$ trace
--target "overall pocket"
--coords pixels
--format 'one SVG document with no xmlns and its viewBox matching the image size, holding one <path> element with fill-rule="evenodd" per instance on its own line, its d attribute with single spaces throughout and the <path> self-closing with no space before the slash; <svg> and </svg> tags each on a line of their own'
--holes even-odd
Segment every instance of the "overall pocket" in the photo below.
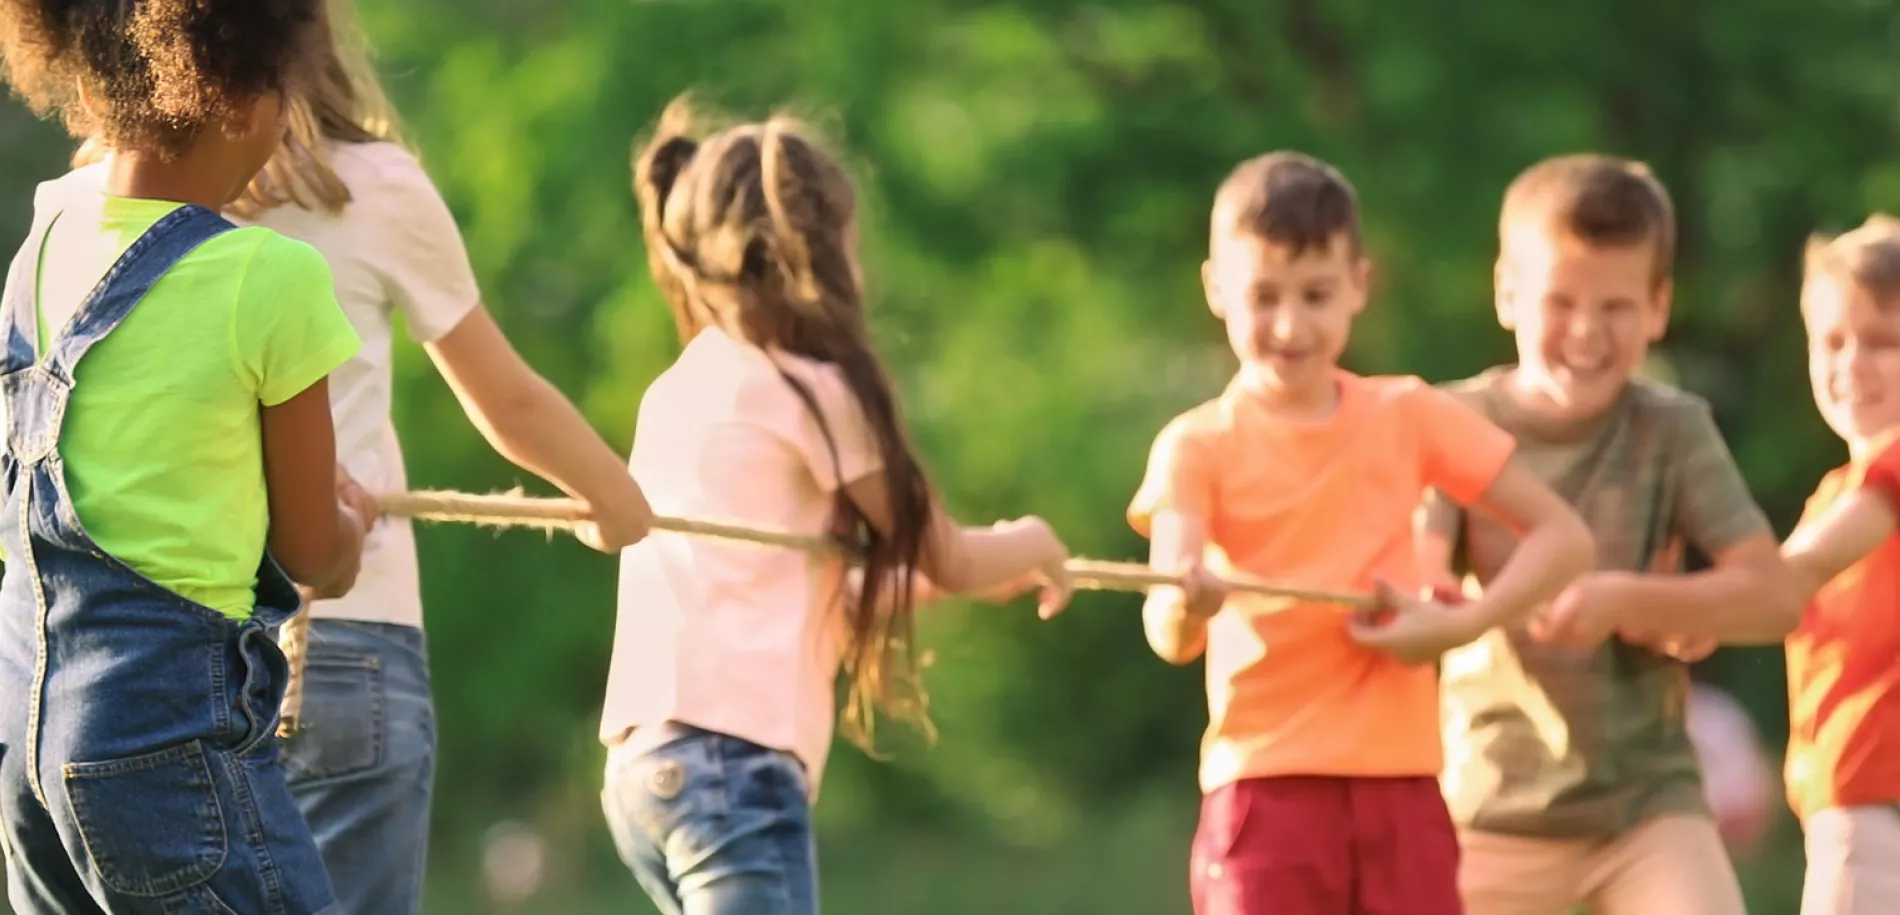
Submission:
<svg viewBox="0 0 1900 915">
<path fill-rule="evenodd" d="M 154 752 L 113 761 L 67 764 L 63 770 L 67 798 L 87 852 L 103 883 L 113 891 L 131 896 L 154 897 L 176 893 L 205 883 L 223 867 L 228 851 L 228 839 L 209 760 L 201 743 L 194 741 Z"/>
</svg>

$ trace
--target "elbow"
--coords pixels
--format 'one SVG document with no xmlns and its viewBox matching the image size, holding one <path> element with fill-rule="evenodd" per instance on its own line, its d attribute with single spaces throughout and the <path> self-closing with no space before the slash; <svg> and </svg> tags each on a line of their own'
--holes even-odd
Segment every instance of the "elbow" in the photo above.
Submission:
<svg viewBox="0 0 1900 915">
<path fill-rule="evenodd" d="M 960 527 L 946 526 L 927 552 L 929 567 L 923 570 L 923 577 L 945 594 L 965 594 L 979 589 L 988 583 L 978 581 L 975 559 L 967 541 L 967 533 Z"/>
<path fill-rule="evenodd" d="M 325 596 L 340 596 L 339 585 L 346 591 L 350 582 L 343 580 L 351 577 L 353 550 L 360 550 L 360 542 L 353 543 L 345 531 L 347 520 L 339 518 L 326 534 L 310 532 L 293 542 L 277 542 L 272 545 L 273 557 L 278 565 L 293 582 Z"/>
<path fill-rule="evenodd" d="M 340 543 L 328 549 L 307 549 L 300 551 L 282 551 L 275 557 L 279 566 L 294 583 L 319 591 L 327 589 L 343 570 L 346 557 Z"/>
<path fill-rule="evenodd" d="M 1178 642 L 1150 639 L 1150 646 L 1158 658 L 1171 665 L 1179 667 L 1189 665 L 1201 656 L 1197 646 L 1190 647 Z"/>
</svg>

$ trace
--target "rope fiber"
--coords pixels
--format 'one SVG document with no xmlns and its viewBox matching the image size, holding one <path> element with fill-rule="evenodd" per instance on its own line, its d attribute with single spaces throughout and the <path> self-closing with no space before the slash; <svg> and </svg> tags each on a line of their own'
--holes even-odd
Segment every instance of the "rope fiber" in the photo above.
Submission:
<svg viewBox="0 0 1900 915">
<path fill-rule="evenodd" d="M 376 497 L 381 514 L 433 522 L 462 523 L 493 527 L 568 530 L 587 520 L 586 507 L 576 500 L 528 497 L 518 493 L 476 494 L 439 491 L 412 491 Z M 651 529 L 689 535 L 729 539 L 816 553 L 840 553 L 839 544 L 823 537 L 708 519 L 655 516 Z M 1142 564 L 1073 558 L 1064 567 L 1075 590 L 1136 592 L 1177 583 L 1179 577 L 1162 573 Z M 307 655 L 310 613 L 307 608 L 283 624 L 278 642 L 289 663 L 290 675 L 281 712 L 279 734 L 287 738 L 298 730 L 303 696 L 303 673 Z M 1223 579 L 1230 591 L 1281 598 L 1291 602 L 1332 604 L 1355 609 L 1372 609 L 1376 602 L 1368 595 L 1291 587 L 1245 576 L 1229 575 Z"/>
</svg>

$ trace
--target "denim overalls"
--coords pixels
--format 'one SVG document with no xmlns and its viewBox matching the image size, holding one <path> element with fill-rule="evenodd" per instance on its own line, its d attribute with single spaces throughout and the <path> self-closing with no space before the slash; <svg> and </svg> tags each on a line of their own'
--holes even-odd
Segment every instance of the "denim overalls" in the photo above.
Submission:
<svg viewBox="0 0 1900 915">
<path fill-rule="evenodd" d="M 333 894 L 312 838 L 285 786 L 274 730 L 288 669 L 269 631 L 299 610 L 300 597 L 272 559 L 261 555 L 253 618 L 240 623 L 157 585 L 97 547 L 74 512 L 58 444 L 78 365 L 90 348 L 115 330 L 156 281 L 190 251 L 233 226 L 208 208 L 187 205 L 165 216 L 129 247 L 53 342 L 45 362 L 36 363 L 38 246 L 28 243 L 0 302 L 7 343 L 0 381 L 8 406 L 0 535 L 7 557 L 0 599 L 0 842 L 6 846 L 10 900 L 19 915 L 87 913 L 293 915 L 336 911 Z"/>
</svg>

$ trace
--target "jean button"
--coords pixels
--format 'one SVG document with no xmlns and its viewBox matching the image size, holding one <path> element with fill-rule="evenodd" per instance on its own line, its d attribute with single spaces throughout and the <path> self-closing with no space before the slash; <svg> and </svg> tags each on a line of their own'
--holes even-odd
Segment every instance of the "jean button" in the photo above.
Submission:
<svg viewBox="0 0 1900 915">
<path fill-rule="evenodd" d="M 670 800 L 678 796 L 683 787 L 684 781 L 683 766 L 676 760 L 663 760 L 649 774 L 647 781 L 649 791 L 660 800 Z"/>
</svg>

